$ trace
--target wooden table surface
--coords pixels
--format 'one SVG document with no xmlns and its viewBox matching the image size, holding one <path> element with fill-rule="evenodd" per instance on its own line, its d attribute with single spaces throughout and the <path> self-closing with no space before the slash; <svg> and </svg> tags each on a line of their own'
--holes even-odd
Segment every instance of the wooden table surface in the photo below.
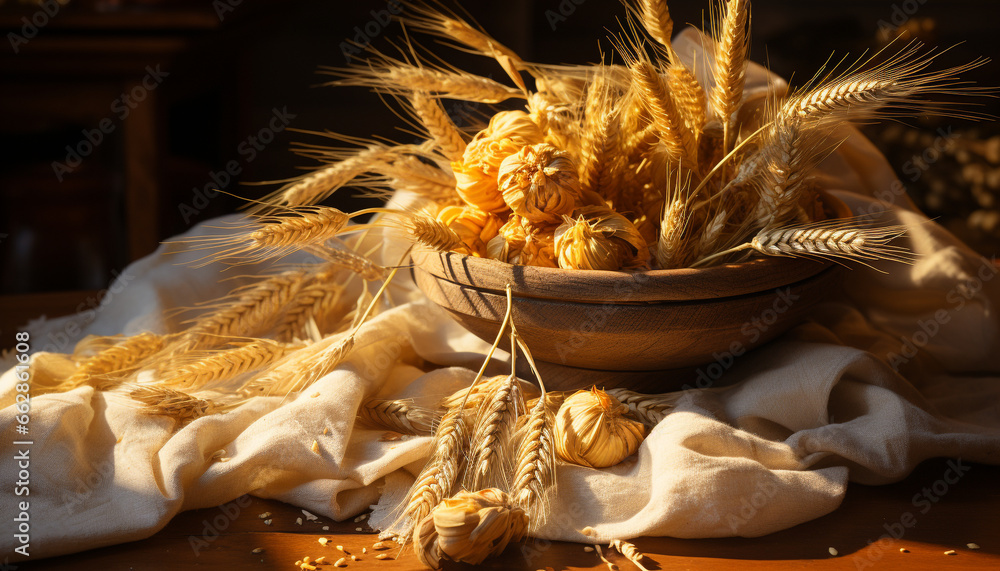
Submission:
<svg viewBox="0 0 1000 571">
<path fill-rule="evenodd" d="M 905 481 L 885 486 L 850 485 L 843 506 L 827 516 L 765 537 L 688 540 L 669 538 L 638 538 L 633 541 L 647 556 L 643 564 L 649 569 L 906 569 L 910 571 L 949 569 L 1000 569 L 1000 466 L 966 464 L 970 469 L 951 485 L 944 482 L 948 460 L 936 459 L 921 464 Z M 298 508 L 275 501 L 243 497 L 240 512 L 216 538 L 209 537 L 200 545 L 205 524 L 224 513 L 219 507 L 181 513 L 162 530 L 148 539 L 56 558 L 17 564 L 17 569 L 143 571 L 186 569 L 274 569 L 296 571 L 295 560 L 325 556 L 331 563 L 343 555 L 334 546 L 341 545 L 360 560 L 349 562 L 347 569 L 418 569 L 422 568 L 410 549 L 385 551 L 400 557 L 376 561 L 372 547 L 377 538 L 362 522 L 332 522 L 327 518 L 295 524 L 303 515 Z M 502 557 L 484 562 L 483 569 L 565 570 L 607 568 L 594 552 L 586 552 L 580 544 L 530 542 L 509 547 Z M 615 553 L 607 556 L 623 571 L 638 568 Z M 266 526 L 258 514 L 271 511 L 272 524 Z M 914 497 L 926 492 L 938 501 L 934 502 Z M 966 547 L 969 542 L 982 546 L 977 551 Z M 323 547 L 318 538 L 330 538 L 330 544 Z M 523 551 L 536 555 L 526 561 Z M 838 556 L 830 555 L 829 547 L 837 549 Z M 891 529 L 899 538 L 886 535 Z M 319 569 L 335 570 L 332 564 Z M 201 547 L 196 555 L 192 543 Z"/>
</svg>

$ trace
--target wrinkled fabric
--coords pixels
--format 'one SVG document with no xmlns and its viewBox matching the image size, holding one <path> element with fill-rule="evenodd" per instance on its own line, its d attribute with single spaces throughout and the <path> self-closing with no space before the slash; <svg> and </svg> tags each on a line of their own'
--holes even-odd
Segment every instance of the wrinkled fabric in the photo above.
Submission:
<svg viewBox="0 0 1000 571">
<path fill-rule="evenodd" d="M 673 412 L 651 431 L 635 455 L 606 470 L 560 464 L 549 520 L 537 534 L 550 539 L 593 541 L 581 532 L 586 525 L 597 539 L 658 535 L 685 537 L 760 536 L 831 513 L 843 499 L 848 483 L 881 484 L 900 480 L 924 459 L 948 455 L 964 462 L 1000 463 L 1000 282 L 995 264 L 978 256 L 937 225 L 915 212 L 888 164 L 870 142 L 851 130 L 845 144 L 819 167 L 818 178 L 859 215 L 881 214 L 885 223 L 906 224 L 908 245 L 920 256 L 914 264 L 876 263 L 882 271 L 855 265 L 845 272 L 841 292 L 817 305 L 810 319 L 763 347 L 727 362 L 718 386 L 700 387 L 693 376 Z M 395 304 L 360 328 L 355 349 L 342 365 L 298 395 L 287 398 L 255 398 L 230 413 L 200 418 L 175 432 L 172 420 L 142 415 L 126 396 L 85 388 L 33 398 L 30 415 L 30 497 L 15 496 L 17 446 L 7 437 L 0 445 L 0 520 L 12 521 L 19 501 L 30 501 L 31 557 L 50 556 L 149 537 L 180 511 L 218 505 L 245 494 L 278 499 L 342 521 L 376 505 L 372 525 L 386 524 L 429 452 L 427 436 L 382 442 L 383 432 L 354 425 L 356 411 L 365 398 L 410 398 L 427 405 L 470 383 L 489 346 L 466 331 L 424 298 L 402 272 L 389 292 Z M 98 310 L 31 325 L 32 348 L 67 353 L 83 335 L 173 331 L 182 326 L 174 310 L 221 296 L 246 279 L 220 279 L 254 272 L 256 266 L 221 274 L 215 265 L 197 269 L 180 263 L 195 257 L 167 244 L 155 254 L 128 267 Z M 0 427 L 14 435 L 14 369 L 0 376 Z M 35 375 L 58 377 L 68 364 L 54 353 L 35 353 Z M 674 44 L 683 57 L 698 52 L 698 36 L 685 32 Z M 389 241 L 376 258 L 388 266 L 397 263 L 403 245 Z M 769 76 L 754 65 L 748 72 L 748 91 L 765 87 Z M 7 553 L 17 545 L 8 533 L 0 541 Z M 191 235 L 215 232 L 200 226 Z"/>
</svg>

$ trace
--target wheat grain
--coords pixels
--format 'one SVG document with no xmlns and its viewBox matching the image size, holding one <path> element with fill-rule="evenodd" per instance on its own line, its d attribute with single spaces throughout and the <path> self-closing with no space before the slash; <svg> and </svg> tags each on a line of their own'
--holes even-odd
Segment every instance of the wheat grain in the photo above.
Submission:
<svg viewBox="0 0 1000 571">
<path fill-rule="evenodd" d="M 749 17 L 750 0 L 727 0 L 719 34 L 715 47 L 715 63 L 714 74 L 715 82 L 709 97 L 713 109 L 723 126 L 724 131 L 723 142 L 723 152 L 728 152 L 733 139 L 734 121 L 742 100 L 748 49 L 747 28 Z"/>
<path fill-rule="evenodd" d="M 436 416 L 431 410 L 414 406 L 412 401 L 402 400 L 370 399 L 364 402 L 358 410 L 358 419 L 370 426 L 391 430 L 403 434 L 423 435 L 431 433 Z"/>
<path fill-rule="evenodd" d="M 410 102 L 416 115 L 420 120 L 443 155 L 452 161 L 461 161 L 465 151 L 466 143 L 459 131 L 437 99 L 430 96 L 426 93 L 417 91 L 410 95 Z"/>
</svg>

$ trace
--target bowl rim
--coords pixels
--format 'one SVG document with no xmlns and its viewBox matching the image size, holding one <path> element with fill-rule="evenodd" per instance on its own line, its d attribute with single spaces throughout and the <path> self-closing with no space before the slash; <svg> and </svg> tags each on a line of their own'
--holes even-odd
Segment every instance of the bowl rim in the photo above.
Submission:
<svg viewBox="0 0 1000 571">
<path fill-rule="evenodd" d="M 511 286 L 512 294 L 519 297 L 587 302 L 649 302 L 706 300 L 757 293 L 792 285 L 812 277 L 833 266 L 833 262 L 801 258 L 779 257 L 757 258 L 746 262 L 695 269 L 690 268 L 631 272 L 596 270 L 583 270 L 514 265 L 496 260 L 418 247 L 411 254 L 416 267 L 442 280 L 503 295 L 507 284 Z"/>
</svg>

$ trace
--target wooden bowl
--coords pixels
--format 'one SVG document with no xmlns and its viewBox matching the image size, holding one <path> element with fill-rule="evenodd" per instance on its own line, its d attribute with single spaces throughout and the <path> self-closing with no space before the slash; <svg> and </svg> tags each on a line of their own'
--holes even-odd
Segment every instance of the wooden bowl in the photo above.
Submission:
<svg viewBox="0 0 1000 571">
<path fill-rule="evenodd" d="M 728 368 L 734 358 L 768 341 L 803 320 L 814 305 L 828 297 L 837 284 L 837 266 L 829 262 L 789 258 L 761 258 L 742 263 L 699 269 L 655 270 L 635 273 L 562 269 L 511 265 L 499 261 L 425 249 L 414 249 L 412 275 L 419 288 L 471 332 L 492 343 L 506 310 L 505 285 L 510 284 L 513 296 L 513 320 L 536 360 L 546 362 L 548 370 L 572 370 L 576 386 L 625 372 L 625 378 L 663 378 L 659 372 L 719 363 L 719 368 Z M 708 372 L 713 380 L 722 373 Z M 683 383 L 694 381 L 685 373 Z"/>
</svg>

